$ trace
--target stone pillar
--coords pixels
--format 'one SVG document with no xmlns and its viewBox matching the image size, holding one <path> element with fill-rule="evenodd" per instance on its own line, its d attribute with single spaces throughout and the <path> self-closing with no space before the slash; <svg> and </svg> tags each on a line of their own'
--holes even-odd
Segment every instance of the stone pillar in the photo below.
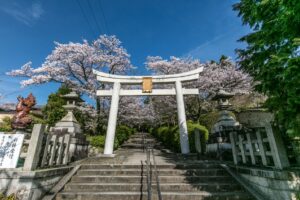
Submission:
<svg viewBox="0 0 300 200">
<path fill-rule="evenodd" d="M 194 132 L 195 148 L 198 154 L 199 153 L 203 153 L 201 147 L 201 140 L 200 131 L 197 129 L 195 129 Z"/>
<path fill-rule="evenodd" d="M 113 88 L 113 92 L 112 97 L 108 124 L 106 138 L 104 152 L 104 154 L 108 154 L 109 155 L 113 154 L 114 141 L 115 135 L 116 126 L 119 102 L 119 96 L 120 88 L 121 86 L 119 82 L 115 82 Z"/>
<path fill-rule="evenodd" d="M 187 154 L 190 153 L 189 144 L 188 133 L 186 120 L 185 109 L 183 94 L 182 89 L 182 85 L 180 81 L 176 81 L 175 83 L 176 87 L 176 98 L 177 102 L 178 118 L 178 122 L 180 134 L 181 153 L 183 154 Z"/>
<path fill-rule="evenodd" d="M 236 134 L 235 132 L 230 132 L 230 139 L 232 148 L 233 160 L 235 165 L 239 164 L 238 163 L 238 154 L 236 144 L 236 140 L 235 142 L 236 136 L 235 138 Z"/>
<path fill-rule="evenodd" d="M 265 128 L 270 145 L 271 151 L 273 155 L 274 164 L 277 169 L 282 169 L 290 166 L 289 163 L 288 157 L 286 151 L 286 150 L 281 137 L 279 133 L 275 131 L 274 132 L 270 123 L 265 124 Z"/>
<path fill-rule="evenodd" d="M 43 138 L 45 129 L 45 125 L 39 124 L 35 124 L 33 128 L 29 145 L 23 169 L 27 171 L 35 170 L 38 166 L 40 157 L 40 154 L 43 142 Z"/>
</svg>

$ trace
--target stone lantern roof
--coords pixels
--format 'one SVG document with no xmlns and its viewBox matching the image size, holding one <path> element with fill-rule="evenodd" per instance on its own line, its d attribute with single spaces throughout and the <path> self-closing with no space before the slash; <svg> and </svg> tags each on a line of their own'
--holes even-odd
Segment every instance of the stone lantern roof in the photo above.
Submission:
<svg viewBox="0 0 300 200">
<path fill-rule="evenodd" d="M 217 101 L 218 101 L 218 108 L 221 110 L 226 110 L 231 107 L 231 105 L 228 100 L 229 99 L 233 97 L 234 95 L 233 93 L 229 93 L 223 90 L 219 90 L 216 95 L 211 99 Z"/>
<path fill-rule="evenodd" d="M 80 97 L 76 92 L 73 91 L 67 94 L 63 95 L 62 94 L 62 98 L 66 100 L 67 102 L 67 104 L 63 106 L 66 110 L 71 111 L 75 109 L 77 104 L 80 102 L 84 102 L 83 101 Z"/>
<path fill-rule="evenodd" d="M 67 100 L 76 100 L 78 102 L 83 102 L 83 101 L 78 94 L 74 91 L 71 92 L 67 94 L 61 96 L 63 97 L 63 98 Z"/>
</svg>

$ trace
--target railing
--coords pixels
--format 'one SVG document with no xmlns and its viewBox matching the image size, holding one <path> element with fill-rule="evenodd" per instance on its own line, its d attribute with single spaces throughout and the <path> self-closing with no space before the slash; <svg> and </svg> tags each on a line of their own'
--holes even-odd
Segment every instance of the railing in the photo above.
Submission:
<svg viewBox="0 0 300 200">
<path fill-rule="evenodd" d="M 32 131 L 30 140 L 25 140 L 23 144 L 23 149 L 28 150 L 25 152 L 23 151 L 20 156 L 20 157 L 25 159 L 23 170 L 34 170 L 38 168 L 52 167 L 54 166 L 65 165 L 69 163 L 69 151 L 71 139 L 70 135 L 67 131 L 67 129 L 62 129 L 61 131 L 57 131 L 48 133 L 45 132 L 45 125 L 39 124 L 35 124 Z"/>
<path fill-rule="evenodd" d="M 146 147 L 146 151 L 147 159 L 146 163 L 147 173 L 147 199 L 150 200 L 151 200 L 152 190 L 151 192 L 152 188 L 152 184 L 151 181 L 152 183 L 151 177 L 152 173 L 151 175 L 151 166 L 150 155 L 150 151 L 147 145 Z"/>
<path fill-rule="evenodd" d="M 147 177 L 147 194 L 148 200 L 151 200 L 152 196 L 152 171 L 151 154 L 152 154 L 154 170 L 156 181 L 157 191 L 159 200 L 162 200 L 162 197 L 160 187 L 159 175 L 158 173 L 156 161 L 153 147 L 149 144 L 145 142 L 145 138 L 143 134 L 143 141 L 144 149 L 146 149 L 146 155 L 147 161 L 146 159 Z"/>
<path fill-rule="evenodd" d="M 233 159 L 235 164 L 261 165 L 263 166 L 274 167 L 278 169 L 282 169 L 289 166 L 289 164 L 284 146 L 281 138 L 279 133 L 273 131 L 271 125 L 267 125 L 264 127 L 252 127 L 245 132 L 230 132 L 230 139 L 232 147 Z"/>
<path fill-rule="evenodd" d="M 145 134 L 143 131 L 142 136 L 142 144 L 143 152 L 145 152 L 146 145 L 145 140 Z"/>
<path fill-rule="evenodd" d="M 44 146 L 44 150 L 41 162 L 41 167 L 49 166 L 50 167 L 56 165 L 63 165 L 68 164 L 69 160 L 69 150 L 71 138 L 70 134 L 68 134 L 67 129 L 61 131 L 57 131 L 51 134 L 48 134 L 45 138 Z"/>
<path fill-rule="evenodd" d="M 159 200 L 162 200 L 161 192 L 160 188 L 160 184 L 158 172 L 156 162 L 154 153 L 154 149 L 152 147 L 151 151 L 152 149 L 152 154 L 154 167 L 156 178 L 157 187 L 158 197 Z"/>
</svg>

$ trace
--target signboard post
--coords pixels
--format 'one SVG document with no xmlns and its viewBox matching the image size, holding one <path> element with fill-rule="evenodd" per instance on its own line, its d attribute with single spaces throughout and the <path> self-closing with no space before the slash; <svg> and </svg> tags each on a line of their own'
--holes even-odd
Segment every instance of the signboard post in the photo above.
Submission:
<svg viewBox="0 0 300 200">
<path fill-rule="evenodd" d="M 23 142 L 24 136 L 23 134 L 5 134 L 2 132 L 0 132 L 0 168 L 16 168 L 19 157 L 21 150 Z"/>
</svg>

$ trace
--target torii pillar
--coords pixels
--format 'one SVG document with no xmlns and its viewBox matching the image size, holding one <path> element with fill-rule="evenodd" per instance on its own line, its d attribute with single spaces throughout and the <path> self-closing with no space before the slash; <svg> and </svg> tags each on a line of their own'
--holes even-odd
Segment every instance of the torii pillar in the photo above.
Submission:
<svg viewBox="0 0 300 200">
<path fill-rule="evenodd" d="M 113 154 L 114 141 L 115 137 L 115 133 L 117 121 L 118 108 L 119 104 L 119 100 L 120 84 L 119 82 L 115 82 L 113 86 L 113 90 L 111 104 L 109 115 L 106 138 L 105 143 L 104 154 Z"/>
</svg>

